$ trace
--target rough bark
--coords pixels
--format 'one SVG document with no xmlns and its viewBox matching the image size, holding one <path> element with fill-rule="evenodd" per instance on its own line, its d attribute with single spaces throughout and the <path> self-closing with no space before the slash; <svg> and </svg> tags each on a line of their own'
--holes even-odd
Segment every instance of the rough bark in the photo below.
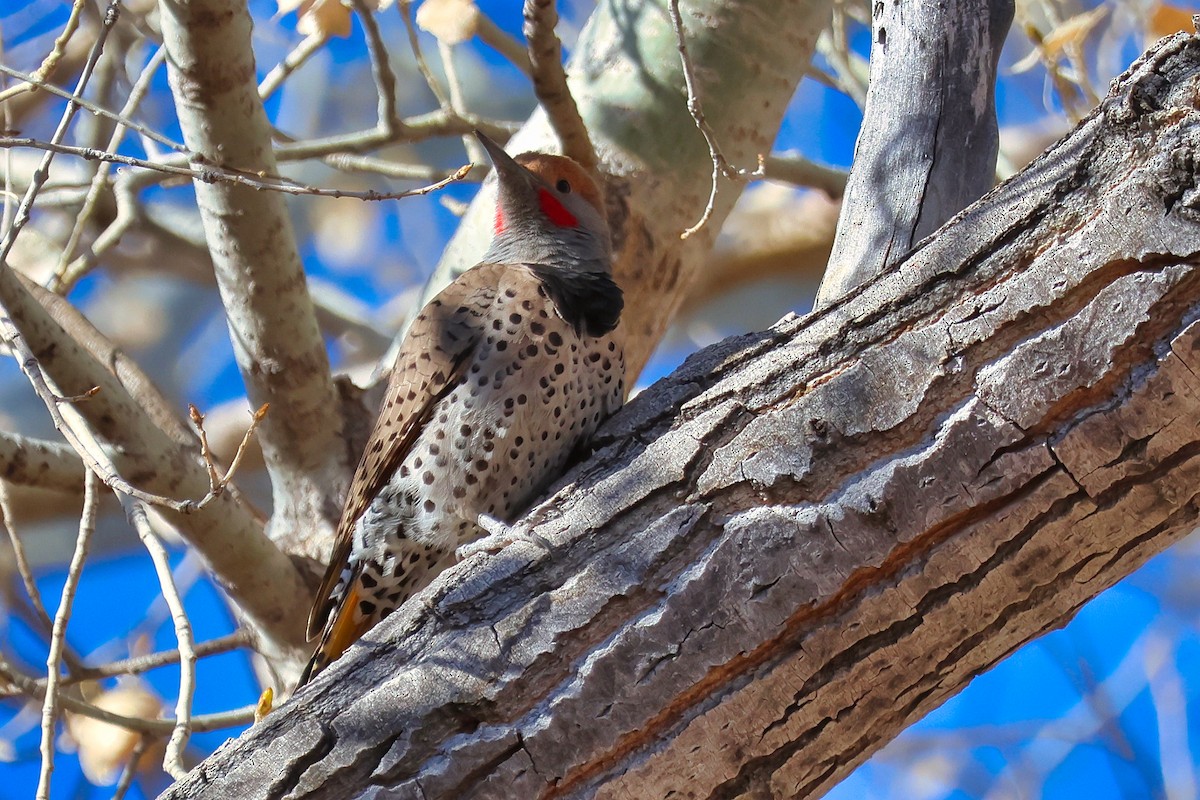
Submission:
<svg viewBox="0 0 1200 800">
<path fill-rule="evenodd" d="M 330 519 L 336 518 L 349 464 L 337 395 L 283 195 L 231 183 L 194 181 L 196 196 L 236 356 L 252 408 L 270 402 L 271 408 L 258 433 L 273 490 L 272 536 L 290 551 L 317 557 L 332 538 Z M 170 83 L 187 148 L 210 163 L 258 175 L 278 175 L 269 122 L 257 92 L 249 10 L 242 0 L 161 0 L 160 5 L 164 43 L 168 53 Z"/>
<path fill-rule="evenodd" d="M 1013 0 L 959 0 L 947 3 L 910 3 L 889 1 L 872 3 L 871 74 L 865 109 L 834 247 L 815 305 L 820 309 L 901 259 L 911 247 L 993 187 L 999 138 L 994 96 L 999 55 L 1014 15 Z"/>
<path fill-rule="evenodd" d="M 374 631 L 304 691 L 238 740 L 227 744 L 167 794 L 174 798 L 754 797 L 819 795 L 913 721 L 1022 644 L 1067 620 L 1083 603 L 1194 527 L 1200 512 L 1200 377 L 1200 208 L 1195 167 L 1200 145 L 1200 37 L 1178 35 L 1137 63 L 1094 114 L 1029 168 L 970 208 L 898 265 L 825 311 L 708 348 L 641 396 L 603 430 L 601 449 L 524 519 L 553 549 L 525 542 L 463 562 Z"/>
<path fill-rule="evenodd" d="M 603 0 L 592 15 L 568 63 L 568 83 L 608 179 L 609 215 L 613 225 L 617 280 L 627 293 L 622 323 L 627 337 L 626 358 L 633 375 L 640 371 L 703 268 L 707 252 L 744 185 L 723 178 L 712 218 L 698 234 L 682 241 L 679 235 L 701 218 L 710 191 L 711 168 L 706 144 L 688 111 L 677 41 L 663 3 L 656 0 Z M 829 18 L 829 0 L 691 0 L 680 4 L 688 44 L 696 69 L 697 94 L 724 155 L 734 167 L 754 169 L 759 155 L 769 155 L 783 116 Z M 492 235 L 494 185 L 490 179 L 476 198 L 426 289 L 426 299 L 482 256 Z M 509 144 L 510 152 L 558 147 L 545 115 L 539 111 Z"/>
</svg>

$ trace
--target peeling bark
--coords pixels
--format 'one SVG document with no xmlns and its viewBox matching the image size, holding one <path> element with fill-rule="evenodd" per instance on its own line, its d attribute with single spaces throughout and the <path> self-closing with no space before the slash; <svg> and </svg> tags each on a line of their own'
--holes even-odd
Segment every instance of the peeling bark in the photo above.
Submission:
<svg viewBox="0 0 1200 800">
<path fill-rule="evenodd" d="M 215 754 L 166 794 L 173 798 L 749 797 L 819 795 L 908 725 L 1022 644 L 1067 620 L 1080 606 L 1195 526 L 1200 513 L 1200 263 L 1200 208 L 1195 165 L 1200 146 L 1200 38 L 1180 35 L 1165 41 L 1132 68 L 1096 112 L 1021 174 L 980 200 L 898 264 L 827 310 L 708 348 L 636 399 L 602 431 L 599 451 L 521 521 L 553 547 L 524 542 L 461 563 L 373 631 L 298 696 Z"/>
</svg>

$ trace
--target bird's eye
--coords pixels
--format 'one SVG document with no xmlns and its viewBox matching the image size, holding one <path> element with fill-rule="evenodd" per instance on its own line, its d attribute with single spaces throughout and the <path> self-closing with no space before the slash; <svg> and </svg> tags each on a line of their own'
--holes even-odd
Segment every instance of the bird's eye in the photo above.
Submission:
<svg viewBox="0 0 1200 800">
<path fill-rule="evenodd" d="M 571 190 L 571 186 L 569 182 L 565 179 L 560 179 L 556 184 L 556 189 L 561 193 L 565 194 L 569 194 Z"/>
</svg>

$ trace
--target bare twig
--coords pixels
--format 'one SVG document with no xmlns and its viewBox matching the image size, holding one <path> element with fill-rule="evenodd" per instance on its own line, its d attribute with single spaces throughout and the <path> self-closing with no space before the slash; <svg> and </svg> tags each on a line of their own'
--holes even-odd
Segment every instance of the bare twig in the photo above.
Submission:
<svg viewBox="0 0 1200 800">
<path fill-rule="evenodd" d="M 282 177 L 272 180 L 265 180 L 226 168 L 211 166 L 194 169 L 117 154 L 101 150 L 64 145 L 54 142 L 21 137 L 0 137 L 0 147 L 25 147 L 76 156 L 87 159 L 120 164 L 186 177 L 208 183 L 224 182 L 238 184 L 262 191 L 275 191 L 287 194 L 339 198 L 350 198 L 368 201 L 383 201 L 427 194 L 464 177 L 473 165 L 465 165 L 448 177 L 433 184 L 415 189 L 396 192 L 359 191 L 307 186 Z"/>
<path fill-rule="evenodd" d="M 396 5 L 404 23 L 416 67 L 443 110 L 451 109 L 449 97 L 430 69 L 420 46 L 419 35 L 413 19 L 412 10 L 413 0 L 401 0 Z"/>
<path fill-rule="evenodd" d="M 19 233 L 29 220 L 34 200 L 47 179 L 54 152 L 47 151 L 33 177 L 11 225 L 6 231 L 0 245 L 0 263 L 5 263 Z M 116 22 L 119 12 L 119 0 L 110 0 L 104 16 L 101 29 L 80 74 L 73 95 L 82 95 L 99 59 L 108 36 Z M 68 103 L 52 136 L 51 144 L 58 145 L 63 139 L 80 103 L 74 97 Z"/>
<path fill-rule="evenodd" d="M 16 566 L 33 609 L 47 630 L 52 630 L 52 621 L 44 604 L 35 580 L 22 543 L 14 528 L 7 487 L 0 480 L 0 523 L 5 527 L 13 550 Z"/>
<path fill-rule="evenodd" d="M 131 752 L 114 789 L 112 800 L 122 800 L 132 785 L 133 781 L 137 774 L 139 764 L 153 738 L 149 735 L 143 734 L 138 740 Z"/>
<path fill-rule="evenodd" d="M 762 177 L 768 180 L 780 181 L 797 186 L 815 188 L 821 190 L 832 199 L 841 198 L 849 175 L 847 171 L 819 164 L 804 158 L 796 153 L 784 153 L 765 157 L 762 168 Z"/>
<path fill-rule="evenodd" d="M 438 49 L 447 81 L 450 104 L 453 112 L 459 117 L 463 117 L 467 114 L 465 97 L 455 63 L 453 47 L 442 40 L 438 38 Z M 470 159 L 473 164 L 487 164 L 488 160 L 480 145 L 474 136 L 469 133 L 463 133 L 464 146 Z"/>
<path fill-rule="evenodd" d="M 395 179 L 433 181 L 444 179 L 456 173 L 453 170 L 449 171 L 424 164 L 416 164 L 398 163 L 380 158 L 344 153 L 337 153 L 321 158 L 324 163 L 343 172 L 362 173 L 369 173 Z"/>
<path fill-rule="evenodd" d="M 558 16 L 555 0 L 524 0 L 524 33 L 528 43 L 529 62 L 534 91 L 562 145 L 564 153 L 573 158 L 589 171 L 595 171 L 597 164 L 595 151 L 586 127 L 567 83 L 562 61 L 561 44 L 555 32 Z"/>
<path fill-rule="evenodd" d="M 64 295 L 85 275 L 95 266 L 101 256 L 117 245 L 128 230 L 142 218 L 137 195 L 129 181 L 118 179 L 113 186 L 113 195 L 116 207 L 116 214 L 112 221 L 99 233 L 86 251 L 67 265 L 57 284 L 50 289 Z M 104 183 L 96 193 L 97 199 L 104 187 Z"/>
<path fill-rule="evenodd" d="M 293 73 L 327 43 L 328 36 L 321 33 L 314 33 L 309 35 L 304 39 L 277 65 L 267 74 L 259 85 L 258 92 L 261 99 L 265 101 L 273 95 Z"/>
<path fill-rule="evenodd" d="M 351 0 L 353 6 L 362 21 L 373 75 L 376 84 L 378 98 L 377 125 L 381 131 L 390 136 L 403 135 L 404 125 L 398 114 L 396 104 L 396 79 L 389 62 L 388 53 L 377 23 L 372 12 L 364 0 Z"/>
<path fill-rule="evenodd" d="M 462 111 L 443 109 L 405 119 L 406 132 L 405 136 L 389 136 L 375 128 L 364 131 L 335 135 L 279 145 L 275 149 L 276 159 L 281 162 L 299 160 L 343 152 L 361 153 L 398 142 L 414 143 L 441 136 L 466 135 L 477 129 L 497 140 L 503 142 L 521 126 L 517 123 L 492 120 Z"/>
<path fill-rule="evenodd" d="M 210 448 L 207 434 L 203 425 L 205 417 L 194 405 L 189 404 L 189 414 L 200 441 L 201 451 L 210 479 L 210 492 L 208 497 L 201 501 L 200 506 L 220 495 L 229 484 L 239 466 L 256 429 L 265 417 L 269 409 L 269 404 L 264 404 L 252 414 L 251 422 L 244 433 L 229 467 L 222 475 L 218 470 L 214 456 Z"/>
<path fill-rule="evenodd" d="M 82 235 L 92 216 L 102 192 L 107 185 L 111 162 L 101 162 L 93 179 L 82 207 L 77 215 L 71 232 L 64 246 L 49 289 L 65 294 L 95 263 L 95 254 L 88 254 L 71 263 L 71 259 Z M 165 48 L 159 47 L 142 70 L 118 116 L 122 119 L 130 118 L 136 111 L 150 86 L 152 79 L 164 62 L 166 54 Z M 104 149 L 109 152 L 115 152 L 120 146 L 128 130 L 127 126 L 118 121 Z M 132 220 L 133 214 L 120 212 L 109 228 L 114 228 L 119 225 L 122 232 Z M 119 235 L 106 239 L 106 246 L 111 246 L 119 239 Z"/>
<path fill-rule="evenodd" d="M 59 703 L 64 710 L 137 732 L 166 737 L 175 729 L 175 722 L 171 720 L 132 717 L 111 712 L 69 695 L 64 694 L 59 696 Z M 256 706 L 247 706 L 229 711 L 193 716 L 191 720 L 191 729 L 193 733 L 209 732 L 248 724 L 253 721 Z M 0 659 L 0 677 L 23 695 L 41 701 L 46 695 L 46 688 L 40 682 L 18 670 L 12 665 Z"/>
<path fill-rule="evenodd" d="M 713 166 L 710 195 L 702 216 L 695 224 L 680 234 L 680 239 L 688 239 L 704 227 L 715 212 L 719 178 L 723 175 L 727 178 L 745 180 L 762 177 L 764 172 L 764 156 L 760 155 L 758 168 L 753 171 L 742 170 L 732 167 L 723 154 L 716 140 L 715 134 L 705 118 L 700 100 L 696 91 L 694 73 L 679 7 L 679 0 L 669 0 L 668 6 L 681 60 L 687 95 L 687 107 L 698 129 L 705 139 Z"/>
<path fill-rule="evenodd" d="M 180 662 L 180 651 L 176 649 L 131 657 L 95 667 L 85 667 L 76 671 L 67 681 L 96 680 L 124 675 L 135 675 Z M 232 633 L 207 641 L 195 644 L 194 652 L 197 659 L 223 653 L 250 645 L 253 641 L 251 635 L 243 628 Z"/>
<path fill-rule="evenodd" d="M 175 632 L 180 659 L 180 679 L 175 724 L 168 741 L 163 763 L 164 771 L 177 780 L 188 772 L 183 762 L 184 750 L 191 731 L 192 704 L 195 686 L 195 669 L 197 658 L 191 624 L 173 576 L 166 550 L 151 528 L 144 504 L 127 497 L 121 497 L 127 515 L 149 554 L 155 569 L 163 597 L 170 611 Z"/>
<path fill-rule="evenodd" d="M 88 471 L 86 475 L 84 508 L 81 515 L 75 548 L 69 565 L 58 608 L 55 615 L 47 660 L 47 677 L 43 707 L 41 747 L 41 768 L 36 796 L 37 800 L 49 800 L 51 776 L 54 768 L 54 741 L 60 707 L 59 686 L 66 629 L 83 565 L 89 549 L 91 537 L 95 526 L 99 483 L 94 473 Z"/>
<path fill-rule="evenodd" d="M 62 31 L 56 38 L 51 52 L 46 57 L 32 76 L 38 80 L 27 81 L 0 92 L 0 104 L 20 94 L 36 91 L 40 86 L 54 71 L 65 53 L 67 43 L 77 30 L 81 16 L 87 5 L 87 0 L 74 0 L 71 11 Z"/>
<path fill-rule="evenodd" d="M 173 151 L 186 155 L 188 151 L 185 146 L 175 142 L 153 129 L 127 117 L 104 108 L 83 97 L 78 89 L 73 92 L 65 90 L 47 81 L 0 63 L 0 72 L 14 78 L 25 79 L 50 93 L 71 102 L 90 113 L 113 121 Z"/>
</svg>

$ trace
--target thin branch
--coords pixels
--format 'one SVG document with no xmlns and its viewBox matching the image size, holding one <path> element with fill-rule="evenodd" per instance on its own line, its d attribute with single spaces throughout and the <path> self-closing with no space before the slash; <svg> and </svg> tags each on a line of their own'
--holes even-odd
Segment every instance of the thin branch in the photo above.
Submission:
<svg viewBox="0 0 1200 800">
<path fill-rule="evenodd" d="M 594 171 L 597 165 L 595 151 L 586 127 L 568 85 L 563 65 L 561 44 L 555 32 L 558 16 L 555 0 L 524 0 L 524 34 L 528 42 L 529 61 L 534 91 L 563 147 L 563 152 L 577 161 L 587 170 Z"/>
<path fill-rule="evenodd" d="M 8 491 L 3 481 L 0 481 L 0 522 L 7 532 L 14 555 L 15 563 L 34 612 L 47 631 L 52 630 L 53 623 L 43 601 L 22 543 L 13 524 L 13 516 L 10 505 Z"/>
<path fill-rule="evenodd" d="M 42 717 L 41 756 L 41 768 L 36 796 L 37 800 L 49 800 L 51 776 L 54 768 L 54 741 L 60 707 L 59 686 L 66 629 L 82 569 L 89 550 L 90 542 L 95 526 L 98 503 L 98 482 L 95 474 L 89 471 L 86 475 L 84 508 L 81 515 L 75 548 L 69 565 L 58 608 L 54 619 L 47 661 L 47 674 Z"/>
<path fill-rule="evenodd" d="M 0 147 L 24 147 L 44 150 L 48 153 L 59 153 L 96 161 L 116 163 L 186 177 L 206 183 L 226 183 L 237 184 L 261 191 L 274 191 L 286 194 L 338 198 L 350 198 L 368 201 L 392 200 L 427 194 L 465 177 L 472 165 L 465 165 L 444 180 L 416 189 L 396 192 L 360 191 L 310 187 L 280 176 L 277 181 L 265 180 L 227 168 L 208 166 L 194 169 L 117 154 L 92 148 L 77 147 L 24 137 L 0 137 Z"/>
<path fill-rule="evenodd" d="M 33 177 L 11 225 L 0 242 L 0 263 L 5 263 L 19 233 L 29 221 L 34 201 L 49 175 L 49 168 L 54 156 L 53 151 L 47 151 Z M 103 51 L 103 46 L 118 17 L 120 4 L 118 0 L 110 0 L 104 16 L 101 29 L 80 74 L 73 96 L 81 96 Z M 52 136 L 51 144 L 58 145 L 63 139 L 81 103 L 73 97 L 68 103 Z"/>
<path fill-rule="evenodd" d="M 843 194 L 848 176 L 848 171 L 823 165 L 806 159 L 795 153 L 785 153 L 766 157 L 763 162 L 761 178 L 788 183 L 796 186 L 816 188 L 822 191 L 832 199 L 840 198 Z"/>
<path fill-rule="evenodd" d="M 118 178 L 112 188 L 116 209 L 116 214 L 112 221 L 98 234 L 87 251 L 69 263 L 56 284 L 50 290 L 65 295 L 85 275 L 91 270 L 102 256 L 118 244 L 128 230 L 136 223 L 142 219 L 137 194 L 133 189 L 130 181 Z M 102 191 L 105 184 L 100 184 Z M 91 197 L 91 189 L 87 197 Z"/>
<path fill-rule="evenodd" d="M 201 506 L 219 496 L 230 483 L 239 466 L 256 429 L 265 417 L 269 409 L 269 404 L 264 404 L 252 414 L 251 423 L 246 429 L 228 469 L 222 475 L 218 470 L 215 458 L 210 448 L 207 433 L 203 425 L 205 417 L 194 405 L 189 404 L 189 414 L 200 441 L 201 451 L 210 480 L 210 491 L 208 496 L 200 502 Z"/>
<path fill-rule="evenodd" d="M 276 159 L 281 162 L 313 158 L 340 152 L 360 153 L 398 142 L 413 143 L 441 136 L 469 134 L 477 128 L 498 141 L 505 141 L 520 127 L 519 123 L 492 120 L 462 111 L 450 110 L 435 111 L 405 119 L 406 132 L 405 136 L 389 136 L 375 128 L 369 130 L 335 135 L 280 145 L 275 148 Z"/>
<path fill-rule="evenodd" d="M 393 179 L 433 181 L 444 179 L 456 173 L 424 164 L 404 164 L 373 157 L 344 153 L 337 153 L 321 158 L 324 163 L 343 172 L 374 174 Z"/>
<path fill-rule="evenodd" d="M 73 263 L 69 263 L 90 220 L 103 190 L 107 186 L 111 162 L 101 162 L 91 183 L 82 207 L 76 217 L 71 231 L 62 251 L 49 288 L 53 291 L 65 294 L 95 263 L 95 255 L 84 256 Z M 150 86 L 152 79 L 165 61 L 166 53 L 165 48 L 160 46 L 152 56 L 142 70 L 118 116 L 122 119 L 132 118 Z M 108 152 L 117 152 L 129 128 L 123 123 L 118 121 L 104 149 Z M 111 227 L 121 224 L 123 230 L 130 222 L 133 215 L 120 213 Z M 107 239 L 106 246 L 114 244 L 119 237 Z"/>
<path fill-rule="evenodd" d="M 396 102 L 396 78 L 389 62 L 388 52 L 376 20 L 365 0 L 351 0 L 354 10 L 358 13 L 363 25 L 372 72 L 376 84 L 378 98 L 377 125 L 381 131 L 390 136 L 404 135 L 404 125 L 397 111 Z"/>
<path fill-rule="evenodd" d="M 111 662 L 97 667 L 85 667 L 79 670 L 65 682 L 72 683 L 84 680 L 96 680 L 125 675 L 135 675 L 180 662 L 180 653 L 178 649 L 152 653 Z M 243 628 L 232 633 L 194 645 L 194 652 L 197 659 L 224 653 L 251 645 L 253 640 L 248 631 Z"/>
<path fill-rule="evenodd" d="M 143 734 L 138 740 L 131 752 L 114 789 L 112 800 L 123 800 L 137 775 L 138 765 L 153 739 L 150 735 Z"/>
<path fill-rule="evenodd" d="M 418 32 L 413 19 L 412 10 L 413 0 L 399 0 L 397 7 L 405 26 L 411 51 L 418 71 L 433 94 L 442 110 L 447 110 L 451 108 L 449 98 L 445 91 L 431 71 L 421 49 Z"/>
<path fill-rule="evenodd" d="M 682 65 L 687 95 L 687 107 L 698 129 L 706 141 L 713 167 L 710 194 L 701 218 L 693 225 L 680 234 L 680 238 L 686 240 L 703 228 L 715 212 L 719 178 L 723 174 L 726 178 L 745 180 L 762 177 L 764 170 L 764 157 L 760 155 L 758 168 L 753 171 L 740 170 L 731 166 L 723 154 L 716 140 L 715 134 L 705 118 L 701 103 L 696 90 L 693 66 L 687 44 L 678 0 L 669 0 L 668 7 Z"/>
<path fill-rule="evenodd" d="M 47 81 L 0 63 L 0 72 L 14 78 L 25 79 L 51 94 L 67 100 L 92 114 L 112 120 L 169 149 L 185 155 L 189 152 L 185 146 L 171 140 L 152 128 L 104 108 L 83 97 L 79 89 L 74 92 L 65 90 Z"/>
<path fill-rule="evenodd" d="M 192 628 L 174 579 L 166 550 L 151 528 L 144 504 L 123 496 L 122 501 L 129 519 L 149 554 L 157 575 L 163 597 L 170 611 L 175 632 L 180 660 L 180 678 L 175 725 L 169 738 L 162 767 L 173 778 L 178 780 L 187 773 L 183 758 L 191 727 L 192 705 L 195 687 L 195 669 L 197 658 Z"/>
<path fill-rule="evenodd" d="M 59 697 L 59 702 L 63 710 L 81 715 L 140 733 L 162 736 L 167 736 L 175 729 L 174 720 L 130 717 L 105 710 L 92 704 L 64 694 Z M 192 716 L 191 729 L 193 733 L 207 732 L 245 725 L 253 722 L 256 706 L 246 706 L 241 708 L 210 714 Z M 37 680 L 16 669 L 12 664 L 0 659 L 0 677 L 23 695 L 40 701 L 46 696 L 46 688 Z"/>
<path fill-rule="evenodd" d="M 457 116 L 463 117 L 467 114 L 466 103 L 461 81 L 458 75 L 454 59 L 454 48 L 439 38 L 438 43 L 438 49 L 447 81 L 451 108 Z M 474 136 L 469 133 L 463 133 L 463 140 L 464 146 L 470 159 L 473 164 L 487 164 L 488 160 L 480 145 Z"/>
<path fill-rule="evenodd" d="M 485 44 L 495 50 L 509 61 L 525 75 L 532 76 L 532 68 L 528 50 L 522 43 L 499 27 L 483 10 L 479 9 L 476 16 L 475 35 Z"/>
<path fill-rule="evenodd" d="M 258 87 L 259 96 L 264 101 L 270 98 L 296 70 L 327 43 L 329 37 L 320 33 L 314 33 L 309 35 L 304 39 L 277 65 L 266 75 Z"/>
<path fill-rule="evenodd" d="M 0 92 L 0 104 L 20 94 L 37 91 L 41 85 L 54 71 L 65 53 L 66 45 L 77 30 L 81 16 L 87 5 L 87 0 L 74 0 L 70 14 L 61 33 L 56 38 L 51 52 L 45 58 L 32 76 L 33 80 L 29 80 Z"/>
</svg>

